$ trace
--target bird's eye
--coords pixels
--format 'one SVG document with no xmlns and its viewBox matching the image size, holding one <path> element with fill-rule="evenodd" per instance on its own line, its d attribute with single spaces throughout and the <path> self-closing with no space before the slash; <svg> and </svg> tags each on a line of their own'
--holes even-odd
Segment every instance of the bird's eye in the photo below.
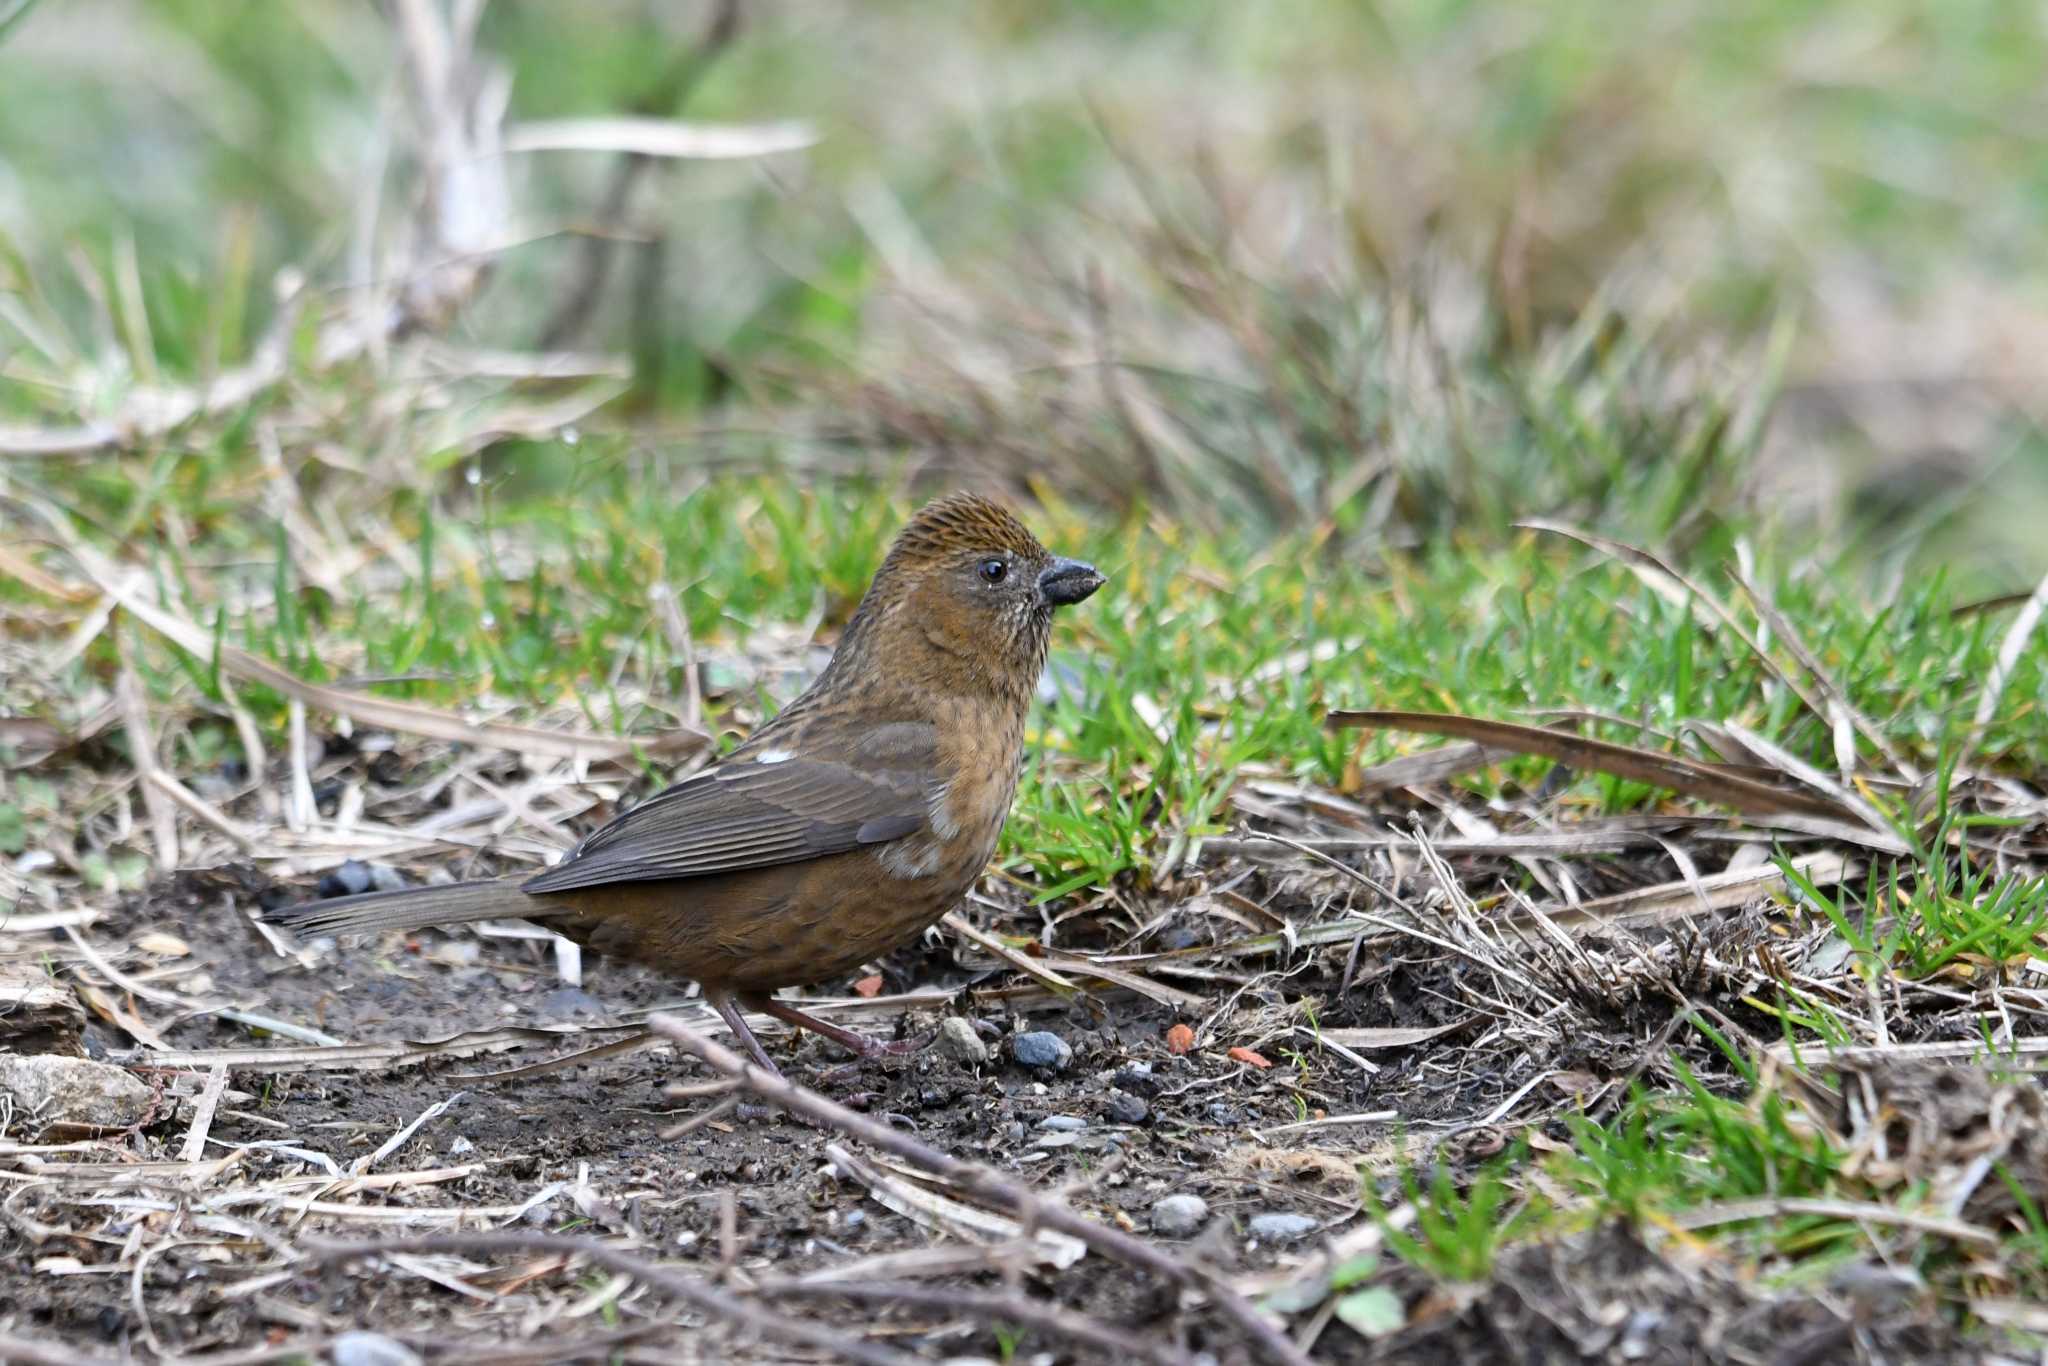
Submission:
<svg viewBox="0 0 2048 1366">
<path fill-rule="evenodd" d="M 992 558 L 980 562 L 979 573 L 983 580 L 991 585 L 1003 582 L 1007 575 L 1008 567 L 1003 559 Z"/>
</svg>

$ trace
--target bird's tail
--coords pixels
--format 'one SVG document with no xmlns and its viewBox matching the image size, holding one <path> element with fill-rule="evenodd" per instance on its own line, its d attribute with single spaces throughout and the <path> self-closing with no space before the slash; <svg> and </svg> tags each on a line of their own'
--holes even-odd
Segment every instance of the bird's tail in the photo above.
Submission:
<svg viewBox="0 0 2048 1366">
<path fill-rule="evenodd" d="M 520 879 L 514 878 L 375 892 L 294 904 L 264 914 L 265 920 L 307 935 L 362 933 L 391 929 L 409 930 L 450 923 L 531 916 L 546 908 L 546 903 L 519 890 Z"/>
</svg>

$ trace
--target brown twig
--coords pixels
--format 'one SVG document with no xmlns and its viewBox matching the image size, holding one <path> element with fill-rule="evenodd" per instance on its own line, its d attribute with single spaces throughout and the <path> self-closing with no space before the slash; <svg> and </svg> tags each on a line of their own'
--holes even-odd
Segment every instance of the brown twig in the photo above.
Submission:
<svg viewBox="0 0 2048 1366">
<path fill-rule="evenodd" d="M 755 1093 L 797 1115 L 812 1119 L 906 1160 L 976 1196 L 999 1205 L 1027 1224 L 1067 1233 L 1109 1259 L 1149 1273 L 1207 1296 L 1217 1309 L 1237 1325 L 1266 1360 L 1304 1366 L 1309 1360 L 1273 1323 L 1203 1268 L 1174 1258 L 1147 1243 L 1096 1222 L 1007 1179 L 991 1169 L 947 1155 L 911 1137 L 753 1065 L 678 1020 L 657 1014 L 647 1021 L 649 1027 L 722 1074 L 740 1079 Z"/>
<path fill-rule="evenodd" d="M 574 1255 L 682 1301 L 706 1315 L 752 1330 L 764 1337 L 800 1345 L 871 1366 L 911 1366 L 918 1359 L 859 1340 L 844 1331 L 827 1329 L 755 1306 L 709 1283 L 661 1266 L 594 1239 L 552 1234 L 515 1232 L 440 1233 L 401 1239 L 366 1241 L 307 1239 L 302 1250 L 316 1261 L 326 1263 L 393 1254 L 505 1253 Z"/>
</svg>

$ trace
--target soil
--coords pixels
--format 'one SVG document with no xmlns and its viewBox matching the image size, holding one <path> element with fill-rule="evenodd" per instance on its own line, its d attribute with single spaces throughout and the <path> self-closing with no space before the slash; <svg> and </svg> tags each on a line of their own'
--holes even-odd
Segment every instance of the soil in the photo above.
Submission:
<svg viewBox="0 0 2048 1366">
<path fill-rule="evenodd" d="M 389 1237 L 460 1226 L 632 1235 L 646 1255 L 720 1280 L 801 1271 L 949 1241 L 835 1172 L 826 1146 L 842 1138 L 747 1105 L 670 1140 L 661 1135 L 715 1102 L 669 1099 L 666 1088 L 709 1075 L 663 1046 L 508 1079 L 485 1076 L 590 1045 L 586 1038 L 556 1048 L 355 1071 L 234 1072 L 229 1085 L 255 1099 L 222 1106 L 207 1155 L 250 1144 L 238 1181 L 312 1171 L 304 1152 L 323 1154 L 344 1170 L 437 1104 L 447 1107 L 374 1167 L 383 1174 L 470 1167 L 458 1178 L 347 1195 L 374 1214 L 243 1210 L 266 1229 L 242 1241 L 174 1237 L 159 1214 L 98 1225 L 23 1197 L 13 1212 L 78 1233 L 45 1237 L 0 1271 L 0 1322 L 92 1350 L 143 1357 L 328 1342 L 351 1330 L 370 1330 L 431 1360 L 774 1360 L 807 1358 L 684 1315 L 674 1301 L 540 1258 L 314 1266 L 278 1256 L 290 1237 Z M 1472 1049 L 1472 1026 L 1371 1056 L 1376 1073 L 1313 1045 L 1314 1028 L 1441 1025 L 1465 1020 L 1455 960 L 1386 958 L 1345 974 L 1342 949 L 1261 975 L 1253 968 L 1201 1047 L 1183 1057 L 1165 1045 L 1174 1012 L 1129 994 L 1109 998 L 1107 1015 L 1057 1001 L 1023 1009 L 990 999 L 935 938 L 886 964 L 889 985 L 954 986 L 953 1005 L 997 1044 L 988 1064 L 967 1066 L 930 1048 L 910 1058 L 852 1065 L 820 1039 L 769 1038 L 787 1074 L 949 1152 L 1062 1192 L 1084 1212 L 1149 1237 L 1151 1208 L 1169 1193 L 1202 1196 L 1213 1216 L 1203 1234 L 1176 1249 L 1235 1279 L 1302 1265 L 1322 1239 L 1366 1221 L 1356 1172 L 1390 1167 L 1396 1137 L 1385 1123 L 1296 1126 L 1309 1118 L 1397 1110 L 1424 1159 L 1460 1171 L 1502 1149 L 1506 1131 L 1482 1123 L 1543 1067 L 1567 1076 L 1625 1077 L 1668 1041 L 1669 1007 L 1636 1002 L 1536 1054 L 1521 1048 Z M 1760 1361 L 1961 1360 L 1939 1322 L 1910 1308 L 1858 1320 L 1813 1299 L 1769 1297 L 1725 1274 L 1678 1268 L 1621 1232 L 1517 1250 L 1485 1291 L 1452 1301 L 1404 1270 L 1410 1327 L 1374 1343 L 1325 1318 L 1313 1355 L 1336 1361 Z M 588 960 L 583 988 L 563 988 L 544 942 L 428 932 L 324 951 L 307 964 L 276 953 L 246 912 L 275 893 L 253 869 L 188 874 L 92 927 L 104 943 L 164 930 L 185 941 L 218 997 L 353 1041 L 433 1039 L 503 1025 L 600 1025 L 663 1004 L 703 1014 L 682 985 L 629 964 Z M 1182 1311 L 1172 1290 L 1092 1255 L 1066 1269 L 1022 1271 L 1024 1291 L 1200 1359 L 1250 1360 L 1242 1340 L 1212 1310 Z M 930 1359 L 1097 1360 L 1069 1342 L 924 1308 L 845 1308 L 866 1336 Z M 147 1127 L 121 1140 L 135 1159 L 174 1158 L 193 1102 L 168 1100 Z M 1074 1050 L 1058 1073 L 1019 1067 L 1002 1041 L 1018 1029 L 1052 1029 Z M 162 1028 L 176 1048 L 248 1047 L 245 1027 L 206 1015 Z M 1314 1230 L 1274 1247 L 1248 1234 L 1253 1216 L 1306 1215 Z M 141 1229 L 162 1245 L 135 1280 L 88 1269 L 119 1266 Z M 84 1274 L 30 1274 L 51 1258 L 76 1257 Z M 122 1060 L 130 1042 L 110 1032 L 87 1047 Z M 1256 1047 L 1271 1067 L 1231 1057 L 1237 1045 Z M 457 1206 L 485 1212 L 455 1220 L 425 1212 Z"/>
</svg>

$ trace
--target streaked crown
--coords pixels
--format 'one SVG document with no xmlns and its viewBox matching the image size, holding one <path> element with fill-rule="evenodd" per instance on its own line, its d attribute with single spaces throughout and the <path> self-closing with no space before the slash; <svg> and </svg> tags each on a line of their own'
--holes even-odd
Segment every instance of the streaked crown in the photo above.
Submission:
<svg viewBox="0 0 2048 1366">
<path fill-rule="evenodd" d="M 1008 509 L 985 497 L 969 493 L 953 493 L 927 504 L 908 521 L 893 543 L 887 558 L 893 564 L 945 560 L 965 552 L 1001 552 L 1037 561 L 1048 559 L 1048 552 Z"/>
</svg>

